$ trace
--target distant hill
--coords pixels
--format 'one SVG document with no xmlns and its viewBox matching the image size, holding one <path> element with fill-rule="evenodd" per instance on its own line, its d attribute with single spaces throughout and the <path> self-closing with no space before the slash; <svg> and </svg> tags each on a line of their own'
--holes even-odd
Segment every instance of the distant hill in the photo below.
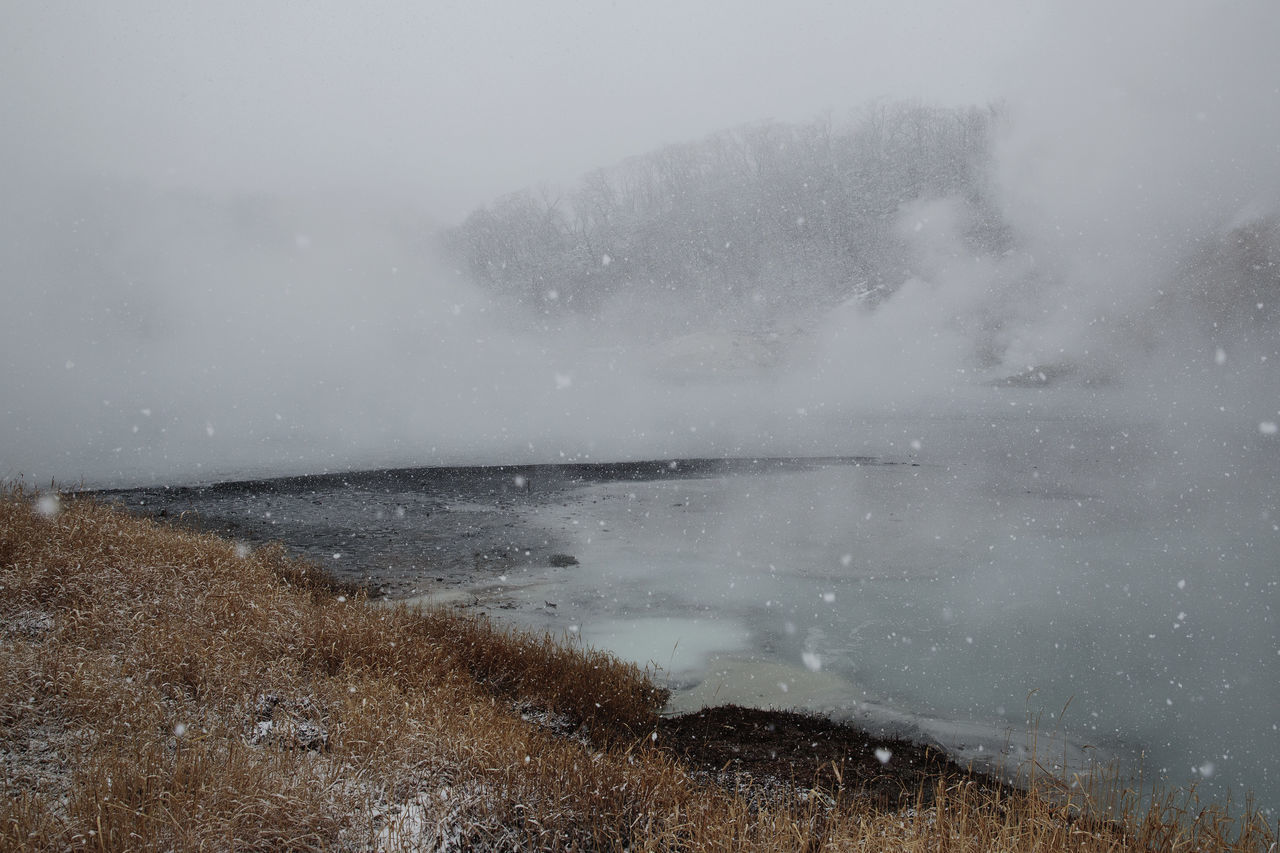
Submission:
<svg viewBox="0 0 1280 853">
<path fill-rule="evenodd" d="M 838 125 L 826 118 L 803 124 L 768 122 L 722 131 L 696 142 L 674 145 L 589 173 L 573 188 L 516 191 L 478 210 L 443 236 L 447 252 L 474 280 L 498 294 L 551 316 L 599 312 L 618 304 L 666 305 L 678 328 L 770 326 L 784 319 L 808 316 L 857 296 L 878 302 L 912 275 L 912 259 L 896 229 L 902 206 L 920 199 L 960 196 L 979 212 L 965 237 L 981 252 L 1000 251 L 1009 239 L 990 201 L 986 180 L 992 129 L 1000 114 L 997 108 L 942 109 L 912 104 L 878 104 L 861 110 L 849 124 Z"/>
</svg>

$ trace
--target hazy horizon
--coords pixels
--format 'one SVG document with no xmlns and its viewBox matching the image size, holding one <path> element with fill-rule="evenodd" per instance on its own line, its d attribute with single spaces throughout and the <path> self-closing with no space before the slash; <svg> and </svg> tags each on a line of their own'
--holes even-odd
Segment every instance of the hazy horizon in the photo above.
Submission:
<svg viewBox="0 0 1280 853">
<path fill-rule="evenodd" d="M 830 452 L 849 438 L 821 424 L 887 409 L 943 416 L 954 406 L 980 406 L 992 378 L 1065 363 L 1117 390 L 1041 397 L 1040 405 L 1134 407 L 1143 418 L 1211 419 L 1211 398 L 1235 419 L 1223 427 L 1254 433 L 1277 420 L 1274 340 L 1203 323 L 1178 282 L 1188 264 L 1219 256 L 1240 227 L 1266 230 L 1280 205 L 1280 63 L 1266 47 L 1280 10 L 1266 3 L 986 5 L 979 9 L 815 2 L 783 11 L 764 4 L 605 10 L 575 4 L 389 8 L 370 16 L 343 6 L 23 5 L 0 38 L 0 104 L 14 129 L 0 143 L 5 311 L 1 476 L 97 484 L 189 480 L 247 472 L 332 470 L 373 465 L 774 452 Z M 938 104 L 1004 104 L 989 183 L 1015 248 L 976 256 L 961 237 L 973 212 L 963 197 L 904 198 L 892 224 L 915 270 L 875 312 L 833 311 L 789 337 L 782 367 L 723 380 L 654 370 L 704 342 L 646 341 L 637 311 L 681 311 L 680 305 L 627 307 L 544 332 L 433 254 L 430 235 L 505 192 L 531 186 L 567 187 L 592 168 L 761 119 L 842 121 L 866 103 L 903 98 Z"/>
</svg>

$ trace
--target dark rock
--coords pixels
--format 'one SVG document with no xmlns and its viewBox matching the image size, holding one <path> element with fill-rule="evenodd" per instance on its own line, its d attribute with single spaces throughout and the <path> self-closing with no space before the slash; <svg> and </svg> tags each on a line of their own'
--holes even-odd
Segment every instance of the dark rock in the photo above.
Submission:
<svg viewBox="0 0 1280 853">
<path fill-rule="evenodd" d="M 914 806 L 921 796 L 927 804 L 934 792 L 929 783 L 941 776 L 968 777 L 992 789 L 999 787 L 999 780 L 964 769 L 949 759 L 940 747 L 882 733 L 872 732 L 818 715 L 791 711 L 765 710 L 726 705 L 659 720 L 657 746 L 678 756 L 689 768 L 707 773 L 736 789 L 743 781 L 789 780 L 796 786 L 821 790 L 833 796 L 845 792 L 882 808 L 896 809 Z"/>
</svg>

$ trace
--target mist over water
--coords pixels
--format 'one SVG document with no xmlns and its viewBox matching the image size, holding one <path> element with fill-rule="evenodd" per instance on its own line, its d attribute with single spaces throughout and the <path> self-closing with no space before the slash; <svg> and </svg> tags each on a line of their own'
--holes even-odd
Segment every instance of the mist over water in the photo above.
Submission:
<svg viewBox="0 0 1280 853">
<path fill-rule="evenodd" d="M 394 466 L 733 456 L 865 455 L 932 466 L 931 488 L 902 499 L 912 512 L 875 534 L 894 575 L 957 577 L 894 599 L 902 625 L 931 625 L 934 657 L 889 636 L 863 636 L 859 664 L 832 664 L 883 697 L 950 715 L 979 714 L 992 693 L 1043 689 L 1047 707 L 1076 695 L 1118 742 L 1156 745 L 1171 726 L 1185 742 L 1203 734 L 1203 755 L 1170 775 L 1240 779 L 1275 798 L 1280 717 L 1277 567 L 1280 563 L 1280 65 L 1273 48 L 1280 6 L 1242 3 L 1057 7 L 1007 79 L 989 179 L 1007 246 L 986 252 L 968 238 L 985 213 L 963 194 L 903 200 L 892 225 L 911 266 L 874 308 L 855 299 L 762 336 L 724 322 L 681 328 L 682 302 L 619 301 L 589 315 L 550 315 L 513 308 L 437 254 L 438 208 L 409 192 L 316 188 L 306 180 L 257 191 L 95 171 L 25 146 L 0 171 L 0 263 L 6 303 L 0 317 L 0 477 L 95 486 L 182 482 Z M 858 501 L 886 502 L 889 484 L 851 496 L 843 483 L 815 502 L 770 480 L 773 498 L 735 496 L 703 519 L 716 551 L 777 552 L 784 510 L 820 557 L 844 620 L 858 615 L 843 555 L 857 553 Z M 976 629 L 998 638 L 1008 683 L 971 682 L 948 699 L 917 687 L 956 667 Z M 793 662 L 809 652 L 833 661 L 839 642 L 777 633 Z M 779 597 L 765 579 L 737 587 L 738 605 Z M 1035 669 L 1070 674 L 1066 688 L 1030 678 Z M 665 584 L 661 573 L 632 579 L 636 593 Z M 1120 713 L 1128 695 L 1144 712 Z"/>
<path fill-rule="evenodd" d="M 395 464 L 822 452 L 840 437 L 801 422 L 810 415 L 903 406 L 935 415 L 974 397 L 973 386 L 1035 370 L 1091 389 L 1100 408 L 1132 407 L 1137 418 L 1163 420 L 1193 443 L 1215 445 L 1206 431 L 1252 432 L 1280 417 L 1275 362 L 1279 99 L 1265 34 L 1278 13 L 1250 3 L 1207 9 L 1189 3 L 1149 15 L 1136 7 L 1108 15 L 1104 33 L 1086 5 L 1057 9 L 1009 83 L 989 177 L 1010 247 L 988 254 L 965 237 L 985 213 L 961 196 L 904 200 L 894 225 L 912 270 L 874 312 L 850 304 L 782 330 L 769 359 L 743 355 L 712 312 L 702 328 L 672 330 L 686 307 L 678 290 L 664 304 L 624 302 L 577 320 L 522 314 L 474 285 L 450 262 L 432 255 L 439 223 L 421 206 L 375 191 L 258 192 L 164 189 L 142 179 L 93 176 L 26 155 L 2 176 L 5 196 L 3 258 L 9 304 L 4 316 L 4 475 L 95 484 L 200 479 L 246 471 L 299 471 Z"/>
<path fill-rule="evenodd" d="M 1273 505 L 1276 464 L 1228 490 L 1159 492 L 1150 479 L 1166 446 L 1151 426 L 1094 415 L 1085 422 L 1058 411 L 1009 416 L 861 422 L 861 432 L 883 438 L 905 429 L 916 436 L 915 464 L 838 465 L 736 478 L 585 487 L 568 531 L 582 564 L 543 591 L 561 605 L 549 628 L 573 622 L 585 641 L 662 668 L 684 691 L 674 701 L 681 710 L 716 701 L 803 707 L 871 722 L 903 721 L 980 763 L 1012 751 L 1012 766 L 1026 759 L 1028 728 L 1038 728 L 1042 761 L 1050 769 L 1066 758 L 1074 771 L 1094 760 L 1210 792 L 1217 798 L 1251 789 L 1270 808 L 1276 795 L 1275 683 L 1280 671 L 1275 642 L 1274 522 L 1258 507 Z M 546 509 L 549 520 L 566 516 L 557 504 Z"/>
</svg>

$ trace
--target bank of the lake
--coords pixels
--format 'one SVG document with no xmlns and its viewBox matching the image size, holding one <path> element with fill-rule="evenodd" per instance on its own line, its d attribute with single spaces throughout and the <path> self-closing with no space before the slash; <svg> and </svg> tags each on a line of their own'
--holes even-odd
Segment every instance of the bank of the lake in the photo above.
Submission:
<svg viewBox="0 0 1280 853">
<path fill-rule="evenodd" d="M 753 849 L 766 850 L 878 848 L 984 850 L 1138 850 L 1154 843 L 1188 843 L 1207 850 L 1264 850 L 1275 834 L 1256 821 L 1228 843 L 1216 811 L 1180 817 L 1170 811 L 1088 818 L 1083 791 L 1051 788 L 1029 794 L 963 774 L 932 752 L 808 718 L 724 709 L 673 721 L 657 718 L 666 692 L 639 669 L 610 657 L 503 630 L 467 614 L 370 605 L 358 591 L 283 553 L 131 517 L 99 503 L 8 489 L 0 500 L 1 752 L 4 764 L 0 833 L 6 849 L 251 847 L 263 849 Z"/>
</svg>

